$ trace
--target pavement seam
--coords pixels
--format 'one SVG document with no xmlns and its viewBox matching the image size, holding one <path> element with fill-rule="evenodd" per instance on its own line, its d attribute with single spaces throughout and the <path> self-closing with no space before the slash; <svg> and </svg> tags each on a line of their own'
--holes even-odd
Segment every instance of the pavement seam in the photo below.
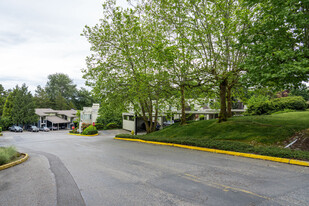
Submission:
<svg viewBox="0 0 309 206">
<path fill-rule="evenodd" d="M 215 149 L 200 147 L 185 145 L 169 143 L 159 142 L 153 141 L 149 141 L 138 139 L 123 138 L 119 138 L 115 137 L 114 139 L 119 140 L 130 141 L 146 143 L 151 144 L 163 145 L 176 147 L 189 149 L 194 150 L 203 151 L 221 154 L 225 154 L 235 156 L 245 157 L 255 159 L 267 160 L 270 161 L 283 163 L 295 165 L 304 166 L 309 167 L 309 162 L 305 161 L 298 160 L 285 158 L 276 157 L 261 155 L 246 153 L 245 153 L 230 151 Z"/>
<path fill-rule="evenodd" d="M 20 159 L 13 162 L 11 162 L 7 164 L 1 165 L 0 167 L 0 171 L 14 166 L 22 163 L 26 161 L 29 157 L 30 156 L 26 153 L 22 153 L 20 154 L 25 156 L 24 157 Z"/>
</svg>

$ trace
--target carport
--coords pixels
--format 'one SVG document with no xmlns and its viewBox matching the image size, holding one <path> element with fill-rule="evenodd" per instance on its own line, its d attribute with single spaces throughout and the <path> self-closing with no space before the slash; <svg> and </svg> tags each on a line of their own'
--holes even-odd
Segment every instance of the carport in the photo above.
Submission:
<svg viewBox="0 0 309 206">
<path fill-rule="evenodd" d="M 57 130 L 59 130 L 59 124 L 67 124 L 71 122 L 69 121 L 68 121 L 56 116 L 48 116 L 47 115 L 46 120 L 52 123 L 52 127 L 55 125 L 57 125 Z M 52 129 L 53 131 L 53 128 Z"/>
</svg>

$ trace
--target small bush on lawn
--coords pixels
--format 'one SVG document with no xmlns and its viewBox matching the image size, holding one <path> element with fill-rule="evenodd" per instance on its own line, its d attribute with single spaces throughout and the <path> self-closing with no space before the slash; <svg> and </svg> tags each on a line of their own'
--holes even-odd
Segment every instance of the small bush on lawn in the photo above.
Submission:
<svg viewBox="0 0 309 206">
<path fill-rule="evenodd" d="M 6 164 L 13 160 L 17 157 L 18 157 L 18 153 L 14 147 L 0 147 L 0 165 Z"/>
<path fill-rule="evenodd" d="M 97 130 L 103 130 L 104 128 L 104 124 L 102 123 L 95 123 L 95 128 L 96 126 Z"/>
<path fill-rule="evenodd" d="M 90 126 L 83 130 L 82 134 L 85 135 L 93 135 L 98 133 L 98 132 L 97 128 L 91 125 Z"/>
<path fill-rule="evenodd" d="M 280 111 L 289 110 L 305 110 L 307 107 L 306 101 L 302 97 L 298 96 L 289 96 L 291 97 L 276 98 L 278 99 L 269 100 L 262 102 L 257 102 L 254 104 L 249 105 L 247 110 L 247 114 L 252 115 L 256 115 L 269 114 Z"/>
<path fill-rule="evenodd" d="M 108 129 L 114 129 L 119 128 L 118 124 L 113 122 L 106 125 L 107 130 Z"/>
<path fill-rule="evenodd" d="M 205 116 L 204 115 L 200 115 L 199 118 L 199 120 L 204 120 Z"/>
</svg>

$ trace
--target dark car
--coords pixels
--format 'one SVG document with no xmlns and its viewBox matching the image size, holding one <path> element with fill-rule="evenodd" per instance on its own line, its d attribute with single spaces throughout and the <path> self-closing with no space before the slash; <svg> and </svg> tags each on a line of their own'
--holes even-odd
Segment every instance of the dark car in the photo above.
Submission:
<svg viewBox="0 0 309 206">
<path fill-rule="evenodd" d="M 28 129 L 29 132 L 39 132 L 39 129 L 35 126 L 30 126 Z"/>
<path fill-rule="evenodd" d="M 142 130 L 146 130 L 146 126 L 145 121 L 143 124 L 142 122 L 141 128 Z M 161 125 L 157 122 L 156 129 L 156 131 L 160 130 Z M 148 121 L 148 124 L 150 124 L 150 121 Z M 155 123 L 154 121 L 153 124 Z"/>
<path fill-rule="evenodd" d="M 23 132 L 23 129 L 21 127 L 17 126 L 16 126 L 9 127 L 9 130 L 13 132 Z"/>
<path fill-rule="evenodd" d="M 41 127 L 39 130 L 41 131 L 48 132 L 51 130 L 47 127 Z"/>
</svg>

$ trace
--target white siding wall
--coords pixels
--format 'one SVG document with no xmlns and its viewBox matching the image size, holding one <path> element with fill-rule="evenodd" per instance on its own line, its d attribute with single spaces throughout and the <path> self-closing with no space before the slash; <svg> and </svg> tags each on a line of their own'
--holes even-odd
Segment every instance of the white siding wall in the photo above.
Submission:
<svg viewBox="0 0 309 206">
<path fill-rule="evenodd" d="M 135 130 L 135 126 L 134 121 L 127 120 L 123 120 L 123 129 L 131 131 L 133 130 L 134 131 Z"/>
</svg>

